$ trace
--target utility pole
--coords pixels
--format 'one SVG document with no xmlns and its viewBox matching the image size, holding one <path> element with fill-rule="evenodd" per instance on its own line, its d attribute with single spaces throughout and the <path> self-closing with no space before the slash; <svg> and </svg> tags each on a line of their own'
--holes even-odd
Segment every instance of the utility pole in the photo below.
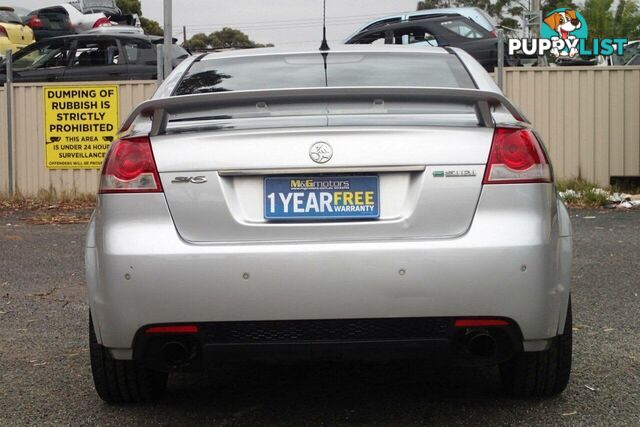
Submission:
<svg viewBox="0 0 640 427">
<path fill-rule="evenodd" d="M 163 45 L 164 69 L 164 79 L 168 76 L 172 70 L 172 59 L 171 55 L 172 43 L 172 0 L 164 0 L 163 8 L 164 24 L 164 41 Z"/>
<path fill-rule="evenodd" d="M 186 26 L 183 26 L 183 44 L 187 43 L 186 42 L 187 37 Z"/>
<path fill-rule="evenodd" d="M 531 11 L 534 16 L 533 20 L 531 21 L 530 30 L 530 38 L 535 38 L 540 37 L 541 11 L 540 13 L 540 0 L 531 0 Z"/>
</svg>

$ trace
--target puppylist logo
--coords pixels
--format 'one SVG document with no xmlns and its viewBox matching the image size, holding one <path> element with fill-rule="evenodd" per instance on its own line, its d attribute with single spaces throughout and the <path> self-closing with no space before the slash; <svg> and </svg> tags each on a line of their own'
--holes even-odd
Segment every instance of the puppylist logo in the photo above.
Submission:
<svg viewBox="0 0 640 427">
<path fill-rule="evenodd" d="M 574 57 L 578 54 L 582 56 L 593 56 L 598 55 L 609 56 L 615 54 L 622 55 L 627 38 L 593 38 L 591 47 L 587 46 L 588 25 L 581 13 L 575 10 L 566 8 L 558 8 L 546 15 L 540 27 L 540 38 L 522 39 L 508 39 L 508 46 L 509 55 L 515 55 L 520 51 L 526 55 L 533 55 L 542 56 L 548 52 L 555 57 Z"/>
</svg>

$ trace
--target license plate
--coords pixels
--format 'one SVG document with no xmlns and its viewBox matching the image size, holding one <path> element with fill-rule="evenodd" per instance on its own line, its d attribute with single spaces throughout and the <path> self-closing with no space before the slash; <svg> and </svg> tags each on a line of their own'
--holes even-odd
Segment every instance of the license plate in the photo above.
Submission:
<svg viewBox="0 0 640 427">
<path fill-rule="evenodd" d="M 299 219 L 354 219 L 379 218 L 379 183 L 378 176 L 372 176 L 290 177 L 265 177 L 264 182 L 264 218 L 270 220 Z"/>
</svg>

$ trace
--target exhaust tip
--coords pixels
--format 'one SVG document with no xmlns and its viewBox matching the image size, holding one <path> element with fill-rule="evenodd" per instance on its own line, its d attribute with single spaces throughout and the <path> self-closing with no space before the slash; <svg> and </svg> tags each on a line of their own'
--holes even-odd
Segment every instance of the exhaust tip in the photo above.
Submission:
<svg viewBox="0 0 640 427">
<path fill-rule="evenodd" d="M 489 334 L 485 332 L 472 332 L 467 340 L 467 347 L 469 352 L 473 355 L 479 357 L 485 358 L 489 358 L 494 356 L 496 351 L 496 342 L 494 338 Z"/>
<path fill-rule="evenodd" d="M 173 366 L 177 366 L 182 365 L 190 361 L 193 357 L 193 353 L 184 343 L 176 341 L 172 341 L 167 343 L 162 346 L 162 354 L 164 359 L 169 365 Z"/>
</svg>

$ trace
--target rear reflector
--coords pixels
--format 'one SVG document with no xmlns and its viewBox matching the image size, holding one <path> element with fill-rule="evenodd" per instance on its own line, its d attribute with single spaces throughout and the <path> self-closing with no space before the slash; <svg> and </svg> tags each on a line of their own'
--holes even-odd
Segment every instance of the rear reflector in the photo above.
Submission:
<svg viewBox="0 0 640 427">
<path fill-rule="evenodd" d="M 153 156 L 150 142 L 148 137 L 138 137 L 126 138 L 116 141 L 111 147 L 103 166 L 99 193 L 126 193 L 159 192 L 163 191 Z"/>
<path fill-rule="evenodd" d="M 548 183 L 552 181 L 550 165 L 540 144 L 531 130 L 519 128 L 496 128 L 494 134 L 492 145 L 483 182 L 485 184 L 524 183 Z"/>
<path fill-rule="evenodd" d="M 501 326 L 508 326 L 509 322 L 505 320 L 501 319 L 456 319 L 454 326 L 460 328 L 482 327 Z"/>
<path fill-rule="evenodd" d="M 175 325 L 173 326 L 156 326 L 147 328 L 145 331 L 148 334 L 192 334 L 198 332 L 198 327 L 195 325 Z"/>
</svg>

